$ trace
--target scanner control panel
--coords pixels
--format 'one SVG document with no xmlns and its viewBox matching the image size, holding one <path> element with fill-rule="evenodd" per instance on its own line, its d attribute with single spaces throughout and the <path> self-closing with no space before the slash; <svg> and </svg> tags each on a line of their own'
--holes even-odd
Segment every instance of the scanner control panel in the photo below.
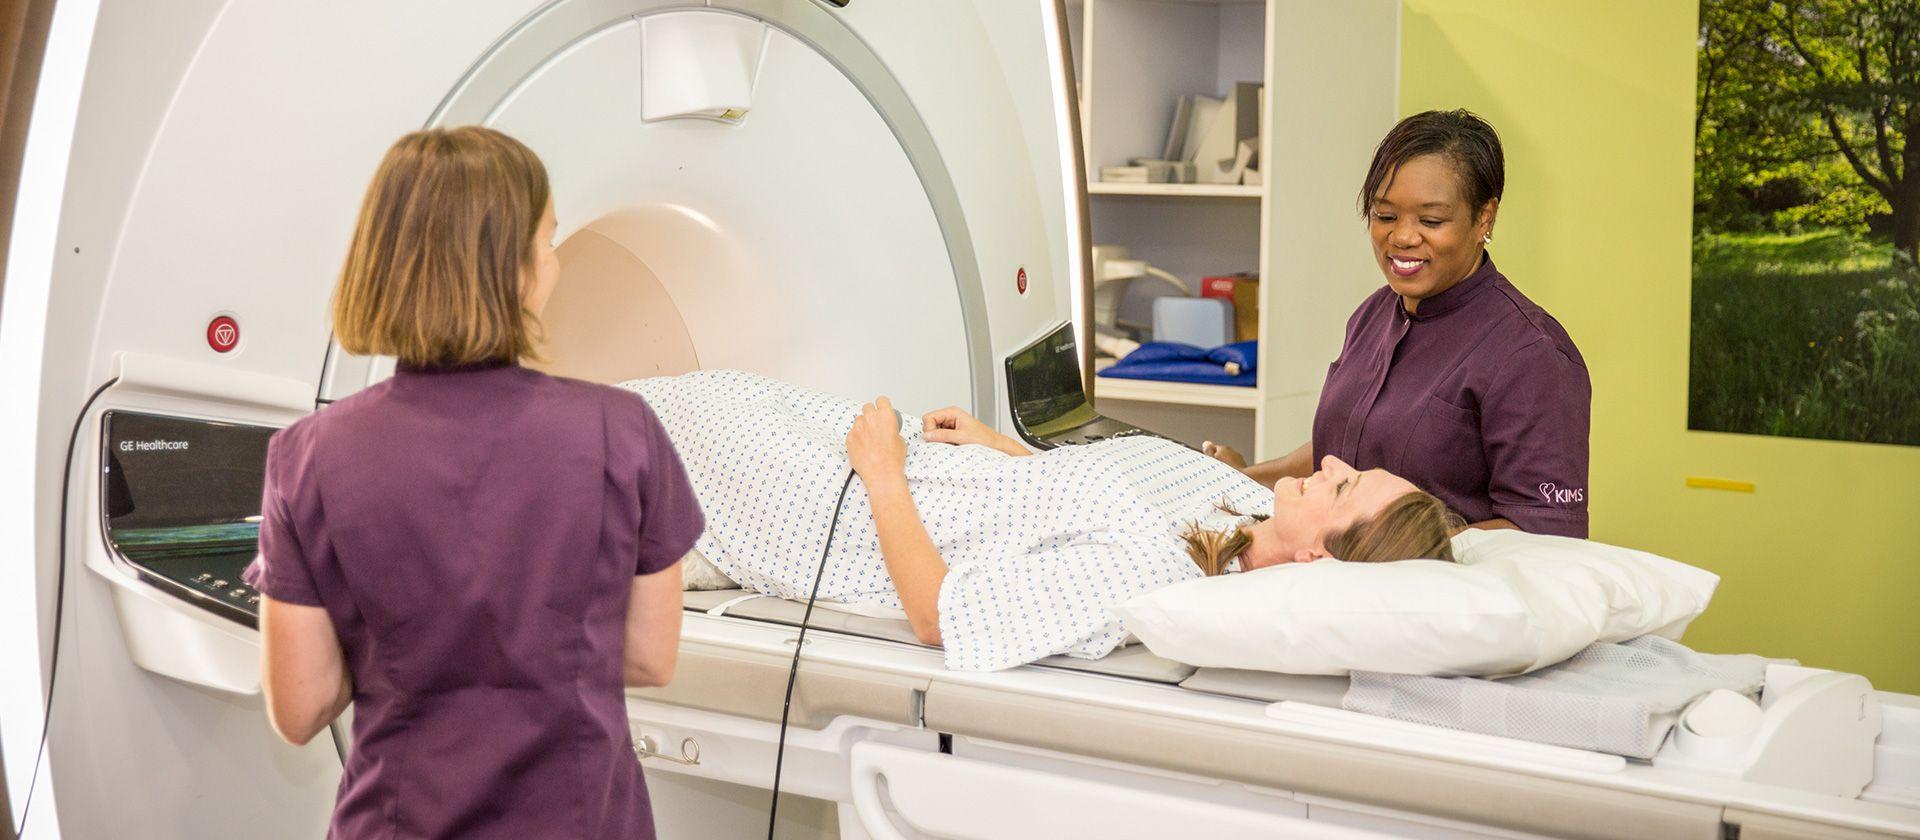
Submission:
<svg viewBox="0 0 1920 840">
<path fill-rule="evenodd" d="M 108 545 L 148 583 L 228 619 L 256 627 L 261 595 L 240 577 L 257 552 L 267 444 L 276 428 L 122 411 L 108 411 L 103 417 L 103 524 Z"/>
</svg>

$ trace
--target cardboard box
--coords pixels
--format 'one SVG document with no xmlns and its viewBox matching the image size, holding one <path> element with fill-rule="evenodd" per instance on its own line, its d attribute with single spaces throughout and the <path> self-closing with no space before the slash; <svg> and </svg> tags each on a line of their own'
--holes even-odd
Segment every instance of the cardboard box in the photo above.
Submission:
<svg viewBox="0 0 1920 840">
<path fill-rule="evenodd" d="M 1254 277 L 1240 279 L 1233 285 L 1231 298 L 1234 310 L 1235 342 L 1259 339 L 1259 279 Z"/>
<path fill-rule="evenodd" d="M 1211 297 L 1225 299 L 1230 301 L 1234 299 L 1234 291 L 1237 284 L 1243 281 L 1258 279 L 1247 273 L 1239 273 L 1234 275 L 1213 276 L 1203 277 L 1200 285 L 1200 295 L 1204 297 Z"/>
</svg>

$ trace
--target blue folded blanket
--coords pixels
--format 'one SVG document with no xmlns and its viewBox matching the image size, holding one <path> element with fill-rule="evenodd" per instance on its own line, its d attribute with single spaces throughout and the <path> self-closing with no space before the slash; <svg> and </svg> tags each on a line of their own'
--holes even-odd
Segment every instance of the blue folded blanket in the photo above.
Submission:
<svg viewBox="0 0 1920 840">
<path fill-rule="evenodd" d="M 1258 340 L 1233 343 L 1209 349 L 1176 342 L 1149 342 L 1098 374 L 1104 377 L 1155 380 L 1251 387 L 1256 384 L 1256 365 Z"/>
</svg>

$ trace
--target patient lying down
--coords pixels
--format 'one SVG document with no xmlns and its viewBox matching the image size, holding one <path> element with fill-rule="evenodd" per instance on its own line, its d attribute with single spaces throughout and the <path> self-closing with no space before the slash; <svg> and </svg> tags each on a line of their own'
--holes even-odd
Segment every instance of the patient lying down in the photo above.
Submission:
<svg viewBox="0 0 1920 840">
<path fill-rule="evenodd" d="M 734 370 L 625 382 L 646 398 L 674 442 L 709 521 L 697 548 L 719 571 L 748 590 L 786 598 L 806 599 L 825 552 L 819 587 L 820 601 L 902 610 L 919 640 L 944 647 L 948 668 L 992 671 L 1062 654 L 1091 659 L 1106 655 L 1127 634 L 1109 608 L 1145 591 L 1199 576 L 1335 557 L 1351 563 L 1450 557 L 1448 537 L 1459 523 L 1438 500 L 1384 470 L 1357 471 L 1330 456 L 1315 475 L 1264 487 L 1213 459 L 1158 437 L 1130 437 L 1034 453 L 955 407 L 898 419 L 886 397 L 865 405 Z M 857 475 L 836 521 L 830 522 L 849 464 Z"/>
</svg>

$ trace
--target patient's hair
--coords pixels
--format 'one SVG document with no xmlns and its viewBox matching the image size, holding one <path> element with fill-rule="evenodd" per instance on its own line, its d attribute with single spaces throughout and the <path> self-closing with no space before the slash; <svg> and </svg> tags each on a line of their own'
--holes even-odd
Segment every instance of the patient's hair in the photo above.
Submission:
<svg viewBox="0 0 1920 840">
<path fill-rule="evenodd" d="M 1453 562 L 1450 539 L 1465 523 L 1438 498 L 1423 491 L 1413 491 L 1394 499 L 1379 514 L 1327 535 L 1325 542 L 1328 554 L 1345 562 L 1385 562 L 1410 559 L 1434 559 Z M 1223 573 L 1230 562 L 1242 556 L 1253 543 L 1244 527 L 1228 532 L 1205 528 L 1194 522 L 1183 535 L 1190 556 L 1206 577 Z M 1245 515 L 1223 506 L 1224 511 L 1240 517 Z M 1264 520 L 1266 516 L 1252 515 L 1255 520 Z"/>
<path fill-rule="evenodd" d="M 1478 221 L 1489 202 L 1501 198 L 1504 187 L 1504 157 L 1501 142 L 1495 129 L 1478 115 L 1464 109 L 1449 111 L 1426 111 L 1406 117 L 1390 130 L 1377 147 L 1359 196 L 1359 214 L 1366 218 L 1376 199 L 1389 185 L 1398 168 L 1408 160 L 1430 154 L 1444 156 L 1460 180 L 1474 220 Z"/>
<path fill-rule="evenodd" d="M 333 302 L 332 320 L 337 339 L 348 352 L 365 355 L 389 354 L 408 364 L 442 366 L 532 358 L 540 327 L 537 317 L 523 303 L 522 281 L 531 263 L 533 241 L 551 195 L 547 173 L 539 158 L 521 142 L 492 129 L 471 126 L 413 132 L 397 141 L 382 160 L 367 191 Z"/>
</svg>

